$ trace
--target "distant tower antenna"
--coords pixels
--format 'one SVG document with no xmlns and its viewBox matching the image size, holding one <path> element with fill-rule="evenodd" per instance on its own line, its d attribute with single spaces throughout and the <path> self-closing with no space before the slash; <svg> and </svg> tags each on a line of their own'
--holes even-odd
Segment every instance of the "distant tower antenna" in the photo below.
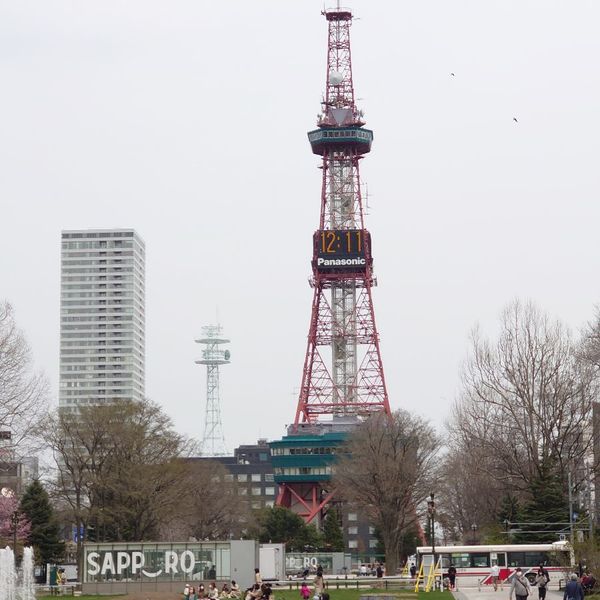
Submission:
<svg viewBox="0 0 600 600">
<path fill-rule="evenodd" d="M 228 349 L 223 350 L 219 347 L 224 344 L 228 344 L 231 340 L 220 337 L 222 329 L 221 325 L 209 325 L 202 327 L 203 337 L 194 341 L 205 346 L 202 352 L 202 359 L 194 362 L 207 366 L 207 381 L 205 422 L 202 443 L 202 453 L 211 456 L 223 456 L 227 454 L 221 418 L 219 386 L 219 365 L 230 364 L 230 353 Z"/>
</svg>

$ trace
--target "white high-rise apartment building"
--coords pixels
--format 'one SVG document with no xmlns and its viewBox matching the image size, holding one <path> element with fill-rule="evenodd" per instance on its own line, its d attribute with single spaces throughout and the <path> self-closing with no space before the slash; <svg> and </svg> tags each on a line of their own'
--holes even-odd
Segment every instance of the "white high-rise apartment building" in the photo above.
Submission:
<svg viewBox="0 0 600 600">
<path fill-rule="evenodd" d="M 81 406 L 126 400 L 142 400 L 144 395 L 145 359 L 145 249 L 143 240 L 131 229 L 111 230 L 82 230 L 62 232 L 61 267 L 60 372 L 59 406 L 64 409 L 75 410 Z"/>
</svg>

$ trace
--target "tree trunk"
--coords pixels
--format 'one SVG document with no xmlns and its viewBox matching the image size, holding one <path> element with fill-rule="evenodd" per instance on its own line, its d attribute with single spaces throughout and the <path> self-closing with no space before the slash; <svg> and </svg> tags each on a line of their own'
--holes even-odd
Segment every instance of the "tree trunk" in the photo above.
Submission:
<svg viewBox="0 0 600 600">
<path fill-rule="evenodd" d="M 400 536 L 393 532 L 388 532 L 383 534 L 383 542 L 385 550 L 386 575 L 396 575 L 399 567 L 399 560 Z"/>
</svg>

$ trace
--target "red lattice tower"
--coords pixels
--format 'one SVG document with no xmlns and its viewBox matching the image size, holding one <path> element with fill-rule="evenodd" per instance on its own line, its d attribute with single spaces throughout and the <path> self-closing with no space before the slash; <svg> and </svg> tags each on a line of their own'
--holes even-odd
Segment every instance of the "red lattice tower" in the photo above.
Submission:
<svg viewBox="0 0 600 600">
<path fill-rule="evenodd" d="M 317 129 L 308 133 L 313 152 L 322 156 L 322 191 L 319 229 L 314 234 L 312 285 L 314 289 L 311 318 L 300 393 L 294 424 L 318 421 L 324 415 L 363 417 L 375 412 L 390 412 L 371 293 L 376 282 L 372 271 L 371 237 L 365 226 L 360 181 L 359 162 L 370 149 L 374 132 L 363 127 L 362 113 L 355 106 L 350 39 L 351 11 L 339 8 L 323 12 L 328 22 L 328 43 L 326 93 Z"/>
<path fill-rule="evenodd" d="M 319 229 L 314 233 L 311 285 L 314 289 L 307 347 L 295 420 L 284 438 L 270 443 L 276 482 L 280 485 L 277 504 L 291 509 L 308 522 L 320 524 L 329 504 L 336 501 L 331 479 L 337 448 L 363 417 L 379 412 L 390 413 L 371 293 L 375 284 L 370 234 L 365 227 L 360 183 L 359 162 L 371 147 L 373 132 L 365 128 L 361 113 L 355 106 L 350 43 L 351 11 L 339 7 L 323 12 L 328 22 L 328 43 L 326 92 L 317 129 L 308 133 L 313 152 L 322 157 L 322 187 Z"/>
</svg>

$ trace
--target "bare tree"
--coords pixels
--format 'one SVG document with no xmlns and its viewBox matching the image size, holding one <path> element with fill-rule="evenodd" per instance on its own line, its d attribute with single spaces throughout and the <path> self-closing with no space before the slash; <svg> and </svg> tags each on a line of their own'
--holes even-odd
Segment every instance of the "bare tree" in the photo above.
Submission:
<svg viewBox="0 0 600 600">
<path fill-rule="evenodd" d="M 580 464 L 592 446 L 592 403 L 597 394 L 596 370 L 580 359 L 579 346 L 560 322 L 552 320 L 533 305 L 514 301 L 502 314 L 498 339 L 493 342 L 482 337 L 478 329 L 473 332 L 471 354 L 463 370 L 462 393 L 454 406 L 449 427 L 453 442 L 465 452 L 474 452 L 478 455 L 477 468 L 512 489 L 528 490 L 535 479 L 543 475 L 549 464 L 556 465 L 559 472 L 565 472 Z"/>
<path fill-rule="evenodd" d="M 189 485 L 186 493 L 181 496 L 178 503 L 169 520 L 164 523 L 162 535 L 170 540 L 194 538 L 198 540 L 211 539 L 227 539 L 232 536 L 238 537 L 253 524 L 253 518 L 247 503 L 239 496 L 237 483 L 226 480 L 227 469 L 217 461 L 191 459 L 189 463 Z"/>
<path fill-rule="evenodd" d="M 188 442 L 174 431 L 171 421 L 156 404 L 146 401 L 83 407 L 76 414 L 58 410 L 50 415 L 39 431 L 54 454 L 57 466 L 54 495 L 60 498 L 77 527 L 86 532 L 95 531 L 95 539 L 116 540 L 140 540 L 156 537 L 161 523 L 174 508 L 189 482 L 189 469 L 182 459 L 188 452 Z M 78 558 L 82 553 L 82 539 L 78 536 Z"/>
<path fill-rule="evenodd" d="M 33 427 L 47 411 L 48 387 L 47 380 L 43 374 L 33 372 L 30 348 L 23 334 L 17 327 L 11 305 L 7 303 L 0 303 L 0 431 L 7 431 L 11 433 L 11 444 L 13 449 L 28 441 Z"/>
<path fill-rule="evenodd" d="M 597 307 L 594 320 L 588 323 L 584 331 L 583 343 L 581 350 L 581 356 L 584 361 L 594 367 L 596 371 L 600 371 L 600 307 Z"/>
<path fill-rule="evenodd" d="M 435 464 L 441 445 L 440 439 L 428 422 L 403 410 L 399 410 L 390 417 L 382 414 L 374 416 L 363 423 L 351 437 L 346 446 L 347 454 L 341 456 L 335 466 L 334 483 L 344 500 L 350 501 L 363 510 L 380 532 L 385 549 L 387 571 L 392 575 L 397 571 L 399 551 L 403 534 L 416 525 L 419 518 L 418 509 L 423 505 L 423 501 L 434 488 Z"/>
<path fill-rule="evenodd" d="M 472 534 L 472 525 L 476 525 L 482 537 L 486 537 L 498 530 L 497 517 L 505 491 L 503 483 L 496 480 L 482 466 L 486 459 L 478 448 L 458 446 L 451 441 L 443 460 L 437 496 L 437 520 L 442 526 L 446 543 L 467 542 Z"/>
</svg>

